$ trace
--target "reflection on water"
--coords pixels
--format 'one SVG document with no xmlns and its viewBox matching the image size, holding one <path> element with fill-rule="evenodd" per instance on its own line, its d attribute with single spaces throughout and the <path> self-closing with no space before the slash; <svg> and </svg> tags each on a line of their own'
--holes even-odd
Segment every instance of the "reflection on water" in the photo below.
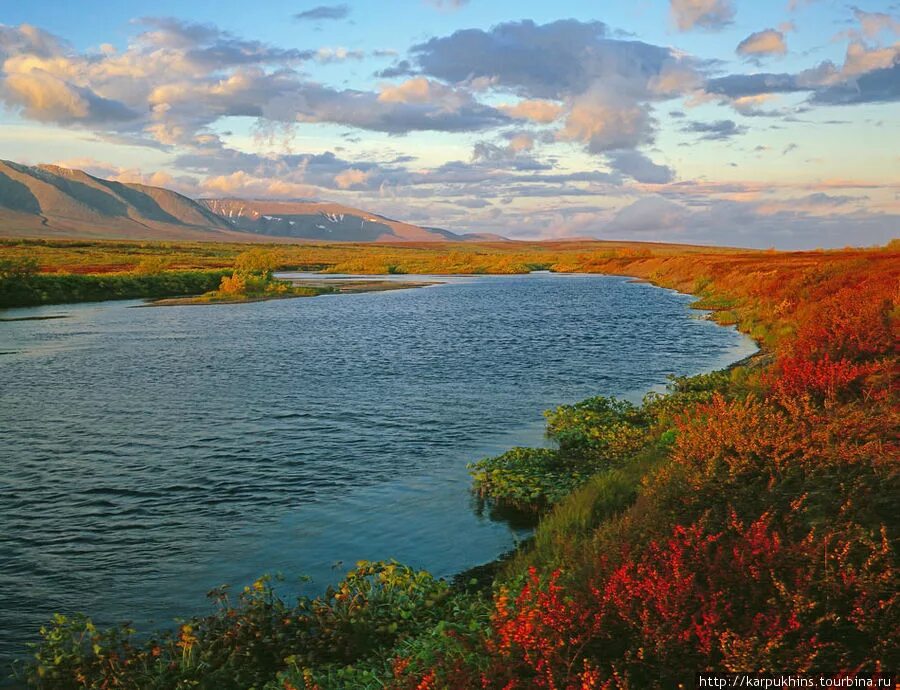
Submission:
<svg viewBox="0 0 900 690">
<path fill-rule="evenodd" d="M 490 560 L 528 532 L 474 510 L 464 464 L 514 445 L 542 443 L 542 410 L 602 392 L 637 397 L 672 373 L 685 374 L 721 366 L 749 353 L 748 340 L 691 314 L 686 296 L 612 277 L 533 275 L 455 279 L 427 289 L 228 305 L 133 309 L 134 301 L 6 311 L 5 319 L 65 313 L 68 318 L 0 322 L 0 463 L 0 656 L 18 655 L 52 611 L 86 611 L 103 623 L 130 618 L 141 628 L 205 610 L 204 592 L 221 583 L 243 584 L 265 572 L 312 576 L 313 583 L 293 586 L 316 592 L 357 560 L 393 557 L 444 575 Z"/>
</svg>

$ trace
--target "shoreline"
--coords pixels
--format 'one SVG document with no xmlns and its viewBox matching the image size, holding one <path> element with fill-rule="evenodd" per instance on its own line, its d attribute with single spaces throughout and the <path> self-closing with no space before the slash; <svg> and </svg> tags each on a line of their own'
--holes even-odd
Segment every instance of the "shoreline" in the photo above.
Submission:
<svg viewBox="0 0 900 690">
<path fill-rule="evenodd" d="M 477 591 L 489 592 L 495 577 L 505 565 L 514 561 L 517 557 L 526 552 L 533 546 L 536 532 L 542 516 L 535 516 L 531 534 L 513 548 L 498 554 L 494 559 L 462 569 L 448 576 L 446 580 L 452 588 L 461 591 L 471 587 Z M 691 310 L 707 312 L 706 319 L 723 328 L 734 327 L 737 332 L 741 333 L 755 345 L 756 351 L 723 366 L 698 373 L 704 375 L 714 374 L 718 372 L 730 372 L 740 367 L 765 365 L 772 355 L 771 351 L 745 331 L 741 330 L 736 324 L 725 324 L 717 322 L 714 317 L 717 310 L 696 306 L 701 298 L 694 294 L 662 285 L 651 279 L 619 274 L 586 274 L 625 278 L 626 282 L 632 284 L 646 284 L 659 289 L 670 290 L 697 300 L 688 306 Z M 604 395 L 602 390 L 595 395 Z"/>
<path fill-rule="evenodd" d="M 251 296 L 238 296 L 220 299 L 209 298 L 204 295 L 150 299 L 139 307 L 190 306 L 223 305 L 244 304 L 277 300 L 314 297 L 325 295 L 350 294 L 358 294 L 420 288 L 442 284 L 438 282 L 427 282 L 372 280 L 348 281 L 341 283 L 335 280 L 293 280 L 290 290 L 304 290 L 308 292 L 295 292 L 275 293 Z"/>
</svg>

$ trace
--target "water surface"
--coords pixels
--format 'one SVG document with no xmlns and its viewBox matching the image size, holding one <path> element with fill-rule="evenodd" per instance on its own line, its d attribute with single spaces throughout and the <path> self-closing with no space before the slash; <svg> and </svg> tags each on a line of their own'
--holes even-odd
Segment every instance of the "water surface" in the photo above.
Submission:
<svg viewBox="0 0 900 690">
<path fill-rule="evenodd" d="M 143 629 L 209 609 L 203 594 L 220 583 L 245 584 L 266 571 L 313 577 L 305 591 L 319 591 L 359 559 L 395 558 L 444 576 L 493 559 L 525 534 L 473 511 L 465 464 L 513 445 L 542 444 L 542 410 L 603 392 L 635 399 L 673 374 L 689 374 L 720 367 L 753 351 L 748 340 L 731 329 L 718 327 L 688 309 L 689 297 L 613 276 L 531 275 L 446 279 L 447 284 L 421 289 L 232 305 L 132 308 L 138 302 L 114 302 L 9 310 L 0 315 L 15 318 L 66 314 L 66 318 L 0 322 L 0 657 L 18 656 L 52 612 L 85 611 L 104 624 L 126 619 Z"/>
</svg>

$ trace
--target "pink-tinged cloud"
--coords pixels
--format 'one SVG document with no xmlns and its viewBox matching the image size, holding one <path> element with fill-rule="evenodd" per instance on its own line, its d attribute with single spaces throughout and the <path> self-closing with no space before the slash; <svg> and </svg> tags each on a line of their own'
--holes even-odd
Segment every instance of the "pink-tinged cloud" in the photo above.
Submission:
<svg viewBox="0 0 900 690">
<path fill-rule="evenodd" d="M 564 109 L 562 105 L 554 101 L 542 99 L 525 99 L 513 105 L 503 105 L 498 108 L 514 119 L 526 120 L 543 124 L 547 124 L 552 122 L 559 118 Z"/>
<path fill-rule="evenodd" d="M 451 98 L 458 101 L 460 95 L 451 88 L 444 84 L 430 80 L 424 77 L 416 77 L 396 85 L 387 85 L 382 88 L 378 97 L 379 101 L 387 103 L 416 103 L 423 104 Z"/>
<path fill-rule="evenodd" d="M 590 153 L 599 153 L 616 149 L 631 149 L 652 140 L 651 122 L 646 108 L 619 92 L 599 85 L 590 91 L 574 99 L 571 104 L 563 127 L 558 134 L 559 139 L 584 143 Z"/>
<path fill-rule="evenodd" d="M 775 29 L 767 29 L 765 30 L 753 33 L 739 43 L 736 49 L 737 54 L 747 57 L 756 57 L 778 55 L 783 55 L 787 53 L 787 43 L 783 32 Z"/>
<path fill-rule="evenodd" d="M 853 7 L 855 16 L 859 22 L 862 33 L 866 38 L 872 39 L 876 38 L 883 32 L 887 32 L 893 35 L 900 34 L 900 19 L 884 13 L 878 12 L 866 12 L 857 7 Z"/>
<path fill-rule="evenodd" d="M 204 193 L 228 196 L 238 196 L 272 198 L 315 198 L 318 194 L 316 188 L 306 185 L 269 178 L 259 178 L 242 171 L 237 171 L 232 174 L 207 178 L 201 184 L 201 188 Z"/>
<path fill-rule="evenodd" d="M 334 183 L 339 189 L 346 190 L 365 186 L 371 175 L 372 172 L 360 170 L 355 168 L 351 168 L 340 173 L 334 177 Z"/>
</svg>

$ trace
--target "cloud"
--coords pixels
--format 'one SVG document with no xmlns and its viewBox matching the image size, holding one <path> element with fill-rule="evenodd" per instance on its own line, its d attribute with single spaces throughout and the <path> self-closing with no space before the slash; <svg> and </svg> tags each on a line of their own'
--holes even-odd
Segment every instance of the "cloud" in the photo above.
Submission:
<svg viewBox="0 0 900 690">
<path fill-rule="evenodd" d="M 787 53 L 787 45 L 784 34 L 780 31 L 773 29 L 768 29 L 753 33 L 739 43 L 736 49 L 736 54 L 748 57 L 755 57 L 777 55 L 783 55 Z"/>
<path fill-rule="evenodd" d="M 527 20 L 500 24 L 487 31 L 476 29 L 459 30 L 447 37 L 433 38 L 410 49 L 423 72 L 434 77 L 455 83 L 478 77 L 494 77 L 498 85 L 530 97 L 545 98 L 558 98 L 567 93 L 583 91 L 591 81 L 586 69 L 586 50 L 607 33 L 606 25 L 601 22 L 582 23 L 575 20 L 563 20 L 542 25 Z"/>
<path fill-rule="evenodd" d="M 193 23 L 170 17 L 143 17 L 132 22 L 137 25 L 147 26 L 149 30 L 139 35 L 126 53 L 117 57 L 107 54 L 106 65 L 117 64 L 130 67 L 140 72 L 140 66 L 133 62 L 139 54 L 151 60 L 144 67 L 148 70 L 157 66 L 159 62 L 168 62 L 170 67 L 179 71 L 214 70 L 239 66 L 281 64 L 297 64 L 308 60 L 314 56 L 314 50 L 284 49 L 259 41 L 243 39 L 208 23 Z"/>
<path fill-rule="evenodd" d="M 598 87 L 573 100 L 563 128 L 558 135 L 560 139 L 583 142 L 590 153 L 601 153 L 615 149 L 633 148 L 652 141 L 651 121 L 647 110 L 618 91 Z"/>
<path fill-rule="evenodd" d="M 134 120 L 139 115 L 122 103 L 101 97 L 87 88 L 76 85 L 51 73 L 38 69 L 26 69 L 21 71 L 8 70 L 3 85 L 2 97 L 8 104 L 21 107 L 25 116 L 38 121 L 65 124 L 101 124 Z"/>
<path fill-rule="evenodd" d="M 212 177 L 208 178 L 201 183 L 200 188 L 201 193 L 222 196 L 238 196 L 264 198 L 315 198 L 318 192 L 315 188 L 282 180 L 255 177 L 242 171 L 238 171 L 229 175 Z"/>
<path fill-rule="evenodd" d="M 702 86 L 703 79 L 701 75 L 693 65 L 676 59 L 669 59 L 662 63 L 659 73 L 651 77 L 648 82 L 648 89 L 654 95 L 662 97 L 672 97 L 692 92 Z"/>
<path fill-rule="evenodd" d="M 890 67 L 871 71 L 858 77 L 851 82 L 835 86 L 819 91 L 813 95 L 811 102 L 815 104 L 832 105 L 850 105 L 862 103 L 894 102 L 900 100 L 900 62 L 896 62 Z"/>
<path fill-rule="evenodd" d="M 509 149 L 517 153 L 520 153 L 526 151 L 531 151 L 534 147 L 535 140 L 531 134 L 525 133 L 513 133 L 509 138 Z"/>
<path fill-rule="evenodd" d="M 187 185 L 193 190 L 197 180 L 190 178 L 183 178 L 177 179 L 167 172 L 160 170 L 145 173 L 140 168 L 127 168 L 100 161 L 89 157 L 53 160 L 52 164 L 62 167 L 84 171 L 94 176 L 114 181 L 126 183 L 135 183 L 153 186 L 172 187 L 179 185 Z"/>
<path fill-rule="evenodd" d="M 677 229 L 683 225 L 688 215 L 688 211 L 681 205 L 658 196 L 648 196 L 639 199 L 620 210 L 606 227 L 606 231 L 623 233 L 627 236 L 632 233 L 642 233 L 650 231 L 668 230 Z"/>
<path fill-rule="evenodd" d="M 535 137 L 531 133 L 519 131 L 505 133 L 506 145 L 501 145 L 486 141 L 479 141 L 473 146 L 472 161 L 476 166 L 493 168 L 498 170 L 511 171 L 543 171 L 552 169 L 552 165 L 539 160 L 531 154 L 535 146 Z"/>
<path fill-rule="evenodd" d="M 349 89 L 341 90 L 314 84 L 307 84 L 293 92 L 272 100 L 262 109 L 263 117 L 286 122 L 331 123 L 396 134 L 401 134 L 413 131 L 442 131 L 451 132 L 476 131 L 508 123 L 510 118 L 498 110 L 480 103 L 463 93 L 449 89 L 444 100 L 423 103 L 399 100 L 382 99 L 380 94 Z"/>
<path fill-rule="evenodd" d="M 510 117 L 548 124 L 561 119 L 562 124 L 556 135 L 558 140 L 583 143 L 588 152 L 595 154 L 617 149 L 631 149 L 652 141 L 655 124 L 650 112 L 650 104 L 696 89 L 703 83 L 698 61 L 673 49 L 641 42 L 610 37 L 607 26 L 599 21 L 585 22 L 569 19 L 540 25 L 530 20 L 502 23 L 488 30 L 466 29 L 414 46 L 409 53 L 422 74 L 435 79 L 466 87 L 478 84 L 496 94 L 516 94 L 521 100 L 516 104 L 499 106 Z"/>
<path fill-rule="evenodd" d="M 883 32 L 887 32 L 893 35 L 900 34 L 900 20 L 885 13 L 877 12 L 868 12 L 856 7 L 853 8 L 855 17 L 859 21 L 862 34 L 867 38 L 872 39 L 876 38 Z"/>
<path fill-rule="evenodd" d="M 350 13 L 350 9 L 348 5 L 344 4 L 336 5 L 321 5 L 299 13 L 294 15 L 294 19 L 298 21 L 310 21 L 339 20 L 346 19 Z"/>
<path fill-rule="evenodd" d="M 703 87 L 706 94 L 721 97 L 722 101 L 734 105 L 737 99 L 770 96 L 774 94 L 805 92 L 810 93 L 806 107 L 818 105 L 849 105 L 885 102 L 900 100 L 900 41 L 884 46 L 869 42 L 887 33 L 893 35 L 900 33 L 900 21 L 884 13 L 868 12 L 853 8 L 859 28 L 842 32 L 836 38 L 849 39 L 843 64 L 839 66 L 828 60 L 794 74 L 780 73 L 734 74 L 708 79 Z M 763 54 L 777 54 L 787 49 L 777 31 L 768 30 L 751 35 L 740 44 L 738 51 L 751 59 Z M 757 111 L 748 113 L 736 108 L 745 114 L 777 115 L 782 113 Z"/>
<path fill-rule="evenodd" d="M 809 5 L 817 0 L 788 0 L 787 7 L 788 11 L 792 12 L 796 11 L 802 7 Z"/>
<path fill-rule="evenodd" d="M 900 43 L 884 48 L 870 47 L 858 42 L 848 44 L 844 65 L 841 72 L 844 77 L 855 77 L 876 70 L 888 69 L 900 61 Z"/>
<path fill-rule="evenodd" d="M 675 24 L 679 31 L 688 31 L 698 27 L 708 29 L 715 30 L 723 28 L 732 22 L 735 12 L 732 0 L 670 0 L 670 12 Z"/>
<path fill-rule="evenodd" d="M 777 94 L 766 93 L 749 96 L 744 96 L 730 100 L 729 104 L 739 113 L 746 117 L 779 117 L 784 114 L 781 110 L 766 110 L 760 107 L 760 106 L 777 98 Z"/>
<path fill-rule="evenodd" d="M 795 75 L 787 74 L 757 73 L 755 74 L 734 74 L 708 80 L 704 88 L 707 93 L 734 98 L 764 94 L 779 93 L 788 93 L 806 90 L 811 87 L 803 88 Z"/>
<path fill-rule="evenodd" d="M 611 152 L 608 157 L 611 168 L 641 183 L 656 184 L 663 184 L 671 182 L 674 176 L 673 171 L 667 166 L 657 164 L 640 152 L 633 150 L 624 150 Z"/>
<path fill-rule="evenodd" d="M 649 104 L 695 87 L 700 80 L 694 60 L 669 48 L 609 37 L 604 23 L 566 20 L 540 25 L 527 21 L 501 24 L 489 30 L 465 30 L 415 46 L 410 54 L 415 63 L 403 60 L 381 74 L 411 76 L 401 83 L 383 85 L 376 91 L 341 89 L 309 80 L 299 69 L 307 62 L 325 63 L 364 58 L 363 53 L 345 48 L 286 49 L 233 35 L 211 24 L 150 17 L 135 22 L 144 29 L 122 52 L 108 46 L 98 53 L 79 53 L 53 36 L 29 29 L 0 31 L 0 49 L 5 51 L 0 99 L 32 119 L 96 127 L 105 136 L 156 146 L 191 146 L 223 117 L 252 117 L 268 123 L 330 123 L 393 134 L 421 131 L 476 132 L 523 120 L 543 124 L 561 123 L 557 139 L 582 143 L 590 153 L 633 148 L 652 141 L 655 126 Z M 519 96 L 520 101 L 498 108 L 481 100 L 502 94 Z"/>
<path fill-rule="evenodd" d="M 0 23 L 0 58 L 20 53 L 27 53 L 37 57 L 46 58 L 59 55 L 69 50 L 69 46 L 59 38 L 39 28 L 29 24 L 23 24 L 18 27 L 7 26 Z"/>
<path fill-rule="evenodd" d="M 550 123 L 558 119 L 564 110 L 562 105 L 554 101 L 538 99 L 522 100 L 513 105 L 502 105 L 498 108 L 511 117 L 516 119 L 525 120 L 546 124 Z"/>
<path fill-rule="evenodd" d="M 467 29 L 414 46 L 410 52 L 424 74 L 453 83 L 462 83 L 477 78 L 490 79 L 495 88 L 512 92 L 526 98 L 557 100 L 585 92 L 597 82 L 613 80 L 629 84 L 631 90 L 648 93 L 647 81 L 658 74 L 668 62 L 690 62 L 675 54 L 671 49 L 641 42 L 608 38 L 608 27 L 600 21 L 584 22 L 568 19 L 539 25 L 530 20 L 502 23 L 488 30 Z"/>
<path fill-rule="evenodd" d="M 333 88 L 307 80 L 295 67 L 307 61 L 327 62 L 362 58 L 361 53 L 341 48 L 316 51 L 284 49 L 234 36 L 210 24 L 196 24 L 168 18 L 143 18 L 138 23 L 147 28 L 122 52 L 78 53 L 62 41 L 27 27 L 0 31 L 0 56 L 4 57 L 0 74 L 0 100 L 34 120 L 95 127 L 106 135 L 123 136 L 152 145 L 189 146 L 214 123 L 224 117 L 253 117 L 280 123 L 331 123 L 398 134 L 414 131 L 476 131 L 510 122 L 511 118 L 500 111 L 477 101 L 468 90 L 440 84 L 434 86 L 435 102 L 380 101 L 378 92 Z"/>
<path fill-rule="evenodd" d="M 376 72 L 374 76 L 385 79 L 389 79 L 415 75 L 416 71 L 412 67 L 412 65 L 409 60 L 401 60 L 395 64 L 380 71 Z"/>
<path fill-rule="evenodd" d="M 342 47 L 332 48 L 324 47 L 317 50 L 315 54 L 315 60 L 320 63 L 325 64 L 339 62 L 343 62 L 349 60 L 362 60 L 365 56 L 364 51 L 358 50 L 352 50 Z"/>
<path fill-rule="evenodd" d="M 438 9 L 452 11 L 457 10 L 468 4 L 469 0 L 425 0 L 426 4 L 430 5 Z"/>
<path fill-rule="evenodd" d="M 749 75 L 735 74 L 708 80 L 704 88 L 707 93 L 721 96 L 727 99 L 737 99 L 783 93 L 810 92 L 809 103 L 813 105 L 849 105 L 868 103 L 890 102 L 900 100 L 900 44 L 884 48 L 871 47 L 855 42 L 848 44 L 844 64 L 839 67 L 827 60 L 812 68 L 793 74 L 779 74 L 761 73 Z"/>
<path fill-rule="evenodd" d="M 681 129 L 684 132 L 700 134 L 702 140 L 725 140 L 737 135 L 743 134 L 747 131 L 745 127 L 738 126 L 734 121 L 726 119 L 710 122 L 691 122 Z"/>
<path fill-rule="evenodd" d="M 364 171 L 357 168 L 351 168 L 334 176 L 334 182 L 339 189 L 347 189 L 364 186 L 371 174 L 371 171 Z"/>
<path fill-rule="evenodd" d="M 386 85 L 382 87 L 378 96 L 378 100 L 385 103 L 417 104 L 439 106 L 452 110 L 475 104 L 471 94 L 439 82 L 433 81 L 423 77 L 416 77 L 396 85 Z"/>
</svg>

